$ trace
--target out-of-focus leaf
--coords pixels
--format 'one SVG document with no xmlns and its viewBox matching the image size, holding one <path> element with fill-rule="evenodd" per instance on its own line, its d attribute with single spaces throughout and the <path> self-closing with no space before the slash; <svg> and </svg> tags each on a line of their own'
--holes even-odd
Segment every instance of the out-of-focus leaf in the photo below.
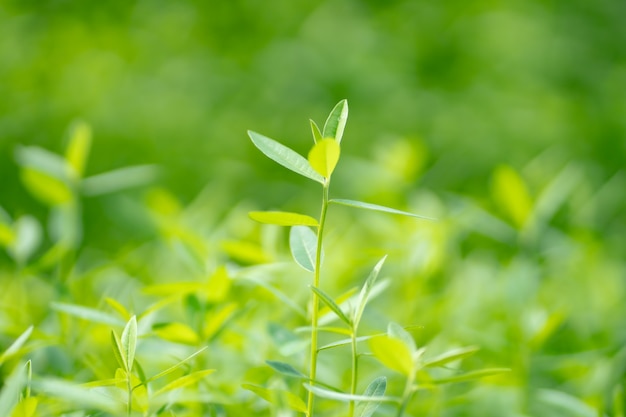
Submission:
<svg viewBox="0 0 626 417">
<path fill-rule="evenodd" d="M 154 381 L 171 373 L 178 369 L 182 366 L 187 363 L 192 359 L 197 356 L 208 348 L 207 345 L 179 362 L 163 371 L 151 377 L 146 379 L 143 383 L 144 385 L 150 382 Z"/>
<path fill-rule="evenodd" d="M 221 266 L 210 276 L 208 282 L 204 287 L 204 291 L 207 301 L 214 302 L 219 302 L 224 300 L 227 298 L 231 285 L 231 279 L 225 266 Z"/>
<path fill-rule="evenodd" d="M 353 321 L 355 328 L 359 325 L 361 319 L 372 290 L 382 267 L 385 261 L 387 256 L 385 255 L 375 266 L 369 275 L 364 284 L 360 292 L 359 296 L 354 313 Z"/>
<path fill-rule="evenodd" d="M 464 382 L 478 379 L 510 372 L 510 369 L 506 368 L 489 368 L 480 370 L 472 371 L 465 373 L 444 378 L 438 378 L 427 382 L 433 384 L 442 384 Z"/>
<path fill-rule="evenodd" d="M 307 271 L 311 272 L 315 272 L 315 266 L 317 246 L 317 236 L 313 230 L 305 226 L 293 226 L 290 231 L 289 242 L 292 255 L 297 264 Z"/>
<path fill-rule="evenodd" d="M 388 326 L 388 335 L 403 342 L 407 347 L 412 354 L 417 350 L 415 342 L 413 338 L 410 333 L 397 323 L 391 322 Z"/>
<path fill-rule="evenodd" d="M 445 365 L 451 362 L 465 358 L 471 356 L 477 352 L 479 348 L 475 346 L 468 346 L 470 347 L 465 347 L 451 350 L 426 361 L 421 365 L 424 367 L 437 367 Z"/>
<path fill-rule="evenodd" d="M 153 326 L 153 330 L 156 335 L 162 339 L 178 343 L 193 345 L 197 345 L 200 339 L 197 333 L 190 327 L 183 323 L 173 322 L 171 323 L 161 323 Z"/>
<path fill-rule="evenodd" d="M 335 302 L 332 298 L 319 288 L 312 286 L 311 285 L 311 289 L 341 320 L 349 326 L 352 326 L 352 322 Z"/>
<path fill-rule="evenodd" d="M 46 173 L 30 168 L 24 168 L 21 172 L 20 176 L 24 185 L 31 194 L 43 203 L 50 206 L 62 205 L 71 201 L 73 197 L 73 193 L 66 183 Z"/>
<path fill-rule="evenodd" d="M 417 215 L 409 212 L 398 210 L 391 208 L 374 204 L 357 201 L 353 200 L 343 199 L 331 199 L 329 203 L 333 203 L 352 207 L 382 212 L 412 217 L 421 219 L 430 220 L 436 220 L 429 217 Z"/>
<path fill-rule="evenodd" d="M 0 391 L 0 416 L 10 416 L 18 401 L 20 393 L 27 382 L 27 378 L 26 369 L 22 366 L 17 366 L 10 375 L 6 379 L 2 388 Z"/>
<path fill-rule="evenodd" d="M 66 313 L 71 315 L 91 322 L 104 324 L 112 326 L 118 326 L 126 324 L 117 317 L 93 308 L 72 304 L 57 302 L 51 302 L 51 308 L 57 311 Z"/>
<path fill-rule="evenodd" d="M 239 304 L 232 302 L 225 305 L 218 310 L 210 312 L 207 317 L 203 330 L 203 335 L 205 339 L 211 340 L 224 328 L 231 318 L 235 315 L 238 310 Z"/>
<path fill-rule="evenodd" d="M 40 223 L 33 216 L 25 215 L 16 220 L 13 226 L 13 229 L 15 233 L 15 238 L 11 247 L 10 251 L 13 256 L 18 262 L 23 263 L 29 259 L 41 244 L 42 236 L 42 232 Z"/>
<path fill-rule="evenodd" d="M 299 378 L 307 378 L 305 375 L 297 370 L 291 365 L 283 362 L 267 360 L 266 363 L 275 370 L 280 373 L 285 375 L 294 377 Z"/>
<path fill-rule="evenodd" d="M 17 146 L 15 153 L 15 157 L 17 162 L 21 167 L 38 171 L 46 174 L 60 181 L 67 179 L 67 164 L 65 159 L 61 156 L 39 147 L 35 146 Z"/>
<path fill-rule="evenodd" d="M 314 141 L 314 143 L 316 143 L 322 140 L 323 136 L 317 124 L 311 119 L 310 120 L 310 124 L 313 137 Z"/>
<path fill-rule="evenodd" d="M 528 218 L 532 208 L 532 200 L 522 177 L 511 167 L 506 165 L 502 165 L 496 169 L 493 175 L 492 190 L 493 198 L 500 208 L 509 218 L 518 229 L 521 229 L 525 224 Z"/>
<path fill-rule="evenodd" d="M 132 369 L 136 350 L 137 338 L 137 321 L 136 316 L 132 316 L 126 325 L 122 333 L 121 338 L 122 355 L 124 359 L 127 366 L 126 371 L 130 373 Z"/>
<path fill-rule="evenodd" d="M 45 393 L 46 397 L 61 399 L 69 403 L 72 407 L 76 407 L 88 409 L 94 409 L 104 411 L 114 415 L 123 415 L 120 404 L 110 400 L 111 398 L 101 394 L 94 390 L 85 388 L 81 386 L 60 379 L 52 378 L 44 378 L 33 381 L 33 384 L 38 391 Z"/>
<path fill-rule="evenodd" d="M 259 245 L 251 242 L 229 240 L 221 243 L 222 248 L 226 253 L 228 255 L 236 260 L 244 263 L 257 264 L 269 262 L 272 260 L 271 256 L 264 251 Z"/>
<path fill-rule="evenodd" d="M 90 126 L 87 123 L 78 121 L 74 124 L 71 129 L 69 141 L 66 151 L 66 158 L 67 162 L 72 169 L 76 177 L 80 178 L 83 176 L 91 144 L 91 140 L 92 134 Z"/>
<path fill-rule="evenodd" d="M 39 402 L 37 398 L 33 397 L 29 397 L 21 400 L 15 407 L 10 417 L 32 417 L 34 416 Z"/>
<path fill-rule="evenodd" d="M 371 350 L 375 357 L 384 365 L 388 368 L 396 371 L 406 376 L 411 376 L 414 367 L 412 353 L 407 345 L 401 340 L 387 336 L 383 336 L 370 339 L 369 344 Z"/>
<path fill-rule="evenodd" d="M 329 115 L 325 123 L 323 130 L 323 137 L 328 138 L 333 138 L 339 143 L 341 142 L 344 130 L 347 122 L 348 114 L 348 102 L 344 99 L 337 103 Z"/>
<path fill-rule="evenodd" d="M 252 131 L 247 132 L 254 145 L 264 154 L 279 164 L 297 173 L 320 183 L 324 184 L 324 177 L 315 171 L 306 159 L 294 151 L 274 140 Z"/>
<path fill-rule="evenodd" d="M 340 154 L 340 148 L 339 144 L 335 139 L 325 138 L 315 144 L 308 155 L 308 159 L 313 169 L 325 178 L 330 178 L 339 160 Z"/>
<path fill-rule="evenodd" d="M 22 348 L 32 333 L 34 328 L 32 325 L 24 331 L 0 356 L 0 365 L 5 361 L 10 358 L 14 355 Z"/>
<path fill-rule="evenodd" d="M 372 395 L 355 395 L 333 391 L 306 383 L 304 385 L 305 389 L 312 392 L 317 396 L 323 398 L 331 399 L 344 402 L 356 401 L 363 402 L 369 402 L 380 403 L 384 402 L 389 403 L 398 403 L 399 399 L 395 397 Z"/>
<path fill-rule="evenodd" d="M 296 411 L 303 413 L 307 412 L 306 404 L 300 398 L 288 391 L 273 389 L 269 389 L 257 385 L 249 384 L 242 384 L 243 388 L 252 392 L 267 401 L 274 404 L 280 404 L 282 398 L 290 408 Z"/>
<path fill-rule="evenodd" d="M 375 397 L 379 398 L 384 396 L 386 390 L 387 384 L 387 377 L 378 377 L 368 385 L 363 395 L 367 397 Z M 364 402 L 359 405 L 360 417 L 371 417 L 379 406 L 381 402 Z"/>
<path fill-rule="evenodd" d="M 119 366 L 123 369 L 127 369 L 127 365 L 126 360 L 123 354 L 123 348 L 119 337 L 113 329 L 111 332 L 111 342 L 115 358 Z"/>
<path fill-rule="evenodd" d="M 298 225 L 309 226 L 318 226 L 318 221 L 312 217 L 305 215 L 296 213 L 276 211 L 253 211 L 248 214 L 250 218 L 260 223 L 277 225 L 282 226 L 294 226 Z"/>
<path fill-rule="evenodd" d="M 194 372 L 190 374 L 176 379 L 162 388 L 157 391 L 153 394 L 155 397 L 177 389 L 183 388 L 196 383 L 200 381 L 216 371 L 215 369 L 208 369 Z"/>
<path fill-rule="evenodd" d="M 157 179 L 160 171 L 158 167 L 154 165 L 141 165 L 118 169 L 104 173 L 85 178 L 81 183 L 81 189 L 84 195 L 89 196 L 96 196 L 121 191 L 127 189 L 148 185 Z"/>
<path fill-rule="evenodd" d="M 127 322 L 131 318 L 131 314 L 128 312 L 124 306 L 114 299 L 107 297 L 106 299 L 105 297 L 105 302 L 117 312 L 122 318 L 124 320 Z"/>
</svg>

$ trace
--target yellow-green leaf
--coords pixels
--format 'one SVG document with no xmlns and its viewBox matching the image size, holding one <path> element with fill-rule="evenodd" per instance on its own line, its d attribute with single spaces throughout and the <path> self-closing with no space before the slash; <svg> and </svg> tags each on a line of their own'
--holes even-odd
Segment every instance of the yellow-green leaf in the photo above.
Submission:
<svg viewBox="0 0 626 417">
<path fill-rule="evenodd" d="M 231 280 L 229 277 L 225 266 L 221 266 L 211 275 L 205 288 L 205 293 L 207 301 L 213 302 L 217 302 L 222 301 L 227 297 L 231 286 Z"/>
<path fill-rule="evenodd" d="M 242 384 L 243 388 L 252 392 L 267 401 L 274 404 L 279 404 L 282 397 L 290 409 L 303 413 L 307 413 L 307 408 L 303 400 L 290 392 L 284 390 L 270 389 L 261 386 L 250 384 Z"/>
<path fill-rule="evenodd" d="M 199 341 L 199 337 L 193 329 L 187 325 L 182 323 L 172 322 L 174 323 L 168 323 L 157 325 L 153 328 L 156 335 L 165 340 L 183 344 L 196 345 Z"/>
<path fill-rule="evenodd" d="M 0 223 L 0 246 L 4 247 L 8 247 L 9 246 L 14 242 L 15 238 L 15 233 L 11 227 L 12 226 L 2 223 Z"/>
<path fill-rule="evenodd" d="M 203 379 L 207 376 L 215 372 L 215 369 L 209 369 L 207 370 L 197 371 L 185 376 L 176 379 L 159 390 L 155 392 L 154 397 L 158 396 L 165 393 L 191 385 L 198 382 Z"/>
<path fill-rule="evenodd" d="M 72 127 L 70 139 L 66 152 L 66 159 L 69 165 L 73 170 L 76 176 L 80 179 L 83 175 L 91 144 L 91 128 L 86 122 L 78 122 Z"/>
<path fill-rule="evenodd" d="M 250 218 L 260 223 L 284 226 L 293 226 L 298 225 L 313 226 L 317 226 L 318 224 L 317 220 L 310 216 L 291 212 L 273 211 L 253 211 L 248 214 Z"/>
<path fill-rule="evenodd" d="M 413 363 L 412 354 L 407 345 L 400 340 L 392 337 L 384 336 L 370 339 L 369 344 L 371 350 L 375 357 L 388 368 L 409 376 L 413 373 Z"/>
<path fill-rule="evenodd" d="M 330 177 L 335 168 L 340 156 L 340 146 L 338 142 L 331 138 L 325 138 L 315 144 L 309 153 L 308 158 L 309 162 L 315 171 L 326 178 Z"/>
<path fill-rule="evenodd" d="M 492 189 L 493 198 L 500 209 L 512 222 L 518 229 L 522 228 L 526 222 L 532 209 L 532 201 L 526 185 L 522 177 L 510 166 L 503 165 L 496 169 L 493 176 Z"/>
<path fill-rule="evenodd" d="M 34 397 L 28 397 L 19 402 L 14 409 L 10 417 L 30 417 L 34 416 L 38 403 L 38 399 Z"/>
<path fill-rule="evenodd" d="M 52 206 L 64 204 L 72 200 L 72 192 L 68 186 L 60 180 L 40 171 L 29 168 L 23 168 L 21 172 L 21 179 L 25 186 L 32 195 L 43 203 Z"/>
</svg>

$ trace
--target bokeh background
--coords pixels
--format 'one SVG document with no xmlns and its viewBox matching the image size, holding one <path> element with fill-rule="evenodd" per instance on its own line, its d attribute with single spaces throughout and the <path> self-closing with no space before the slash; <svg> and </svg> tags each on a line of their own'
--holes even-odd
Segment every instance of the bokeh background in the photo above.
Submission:
<svg viewBox="0 0 626 417">
<path fill-rule="evenodd" d="M 331 221 L 337 232 L 328 239 L 340 255 L 328 262 L 336 278 L 328 289 L 337 292 L 357 283 L 379 254 L 390 253 L 388 274 L 395 280 L 370 319 L 372 329 L 384 329 L 387 319 L 425 327 L 414 335 L 419 343 L 443 346 L 470 344 L 482 346 L 481 362 L 515 369 L 509 378 L 447 394 L 424 394 L 412 411 L 447 416 L 623 416 L 625 411 L 626 281 L 626 172 L 626 3 L 617 0 L 489 1 L 342 0 L 334 1 L 94 1 L 0 1 L 0 205 L 11 220 L 27 215 L 41 225 L 38 242 L 25 257 L 35 260 L 56 243 L 55 218 L 73 216 L 72 258 L 80 272 L 112 263 L 139 282 L 157 281 L 168 250 L 133 252 L 159 240 L 182 239 L 197 252 L 209 251 L 210 265 L 226 262 L 249 264 L 288 256 L 283 232 L 251 224 L 246 209 L 290 209 L 316 215 L 319 195 L 315 186 L 263 158 L 247 138 L 246 129 L 261 132 L 305 154 L 312 145 L 308 118 L 321 124 L 334 104 L 346 97 L 351 111 L 342 146 L 342 159 L 334 177 L 332 195 L 384 204 L 438 218 L 430 223 L 338 209 Z M 63 155 L 71 126 L 79 119 L 90 125 L 94 136 L 84 177 L 130 166 L 143 167 L 114 178 L 110 191 L 80 197 L 80 208 L 66 215 L 35 198 L 23 181 L 24 150 L 36 146 Z M 16 301 L 5 296 L 1 325 L 7 335 L 18 334 L 19 323 L 46 322 L 45 303 L 68 295 L 54 292 L 44 272 L 30 280 L 46 289 L 40 299 L 23 301 L 33 310 L 18 319 L 11 311 Z M 164 229 L 154 215 L 174 217 L 188 207 L 201 242 Z M 13 288 L 15 261 L 7 250 L 0 255 L 4 286 Z M 82 301 L 98 304 L 101 287 L 81 282 L 90 294 Z M 183 279 L 186 270 L 174 261 L 166 270 Z M 262 249 L 238 246 L 239 241 L 257 242 Z M 266 311 L 269 320 L 283 321 L 279 313 Z"/>
</svg>

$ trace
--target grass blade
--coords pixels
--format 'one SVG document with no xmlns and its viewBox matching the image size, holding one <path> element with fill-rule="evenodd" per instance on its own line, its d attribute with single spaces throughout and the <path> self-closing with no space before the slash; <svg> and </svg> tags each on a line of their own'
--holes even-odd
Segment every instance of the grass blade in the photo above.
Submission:
<svg viewBox="0 0 626 417">
<path fill-rule="evenodd" d="M 412 213 L 391 208 L 374 204 L 354 200 L 344 199 L 333 199 L 328 202 L 333 203 L 363 209 L 388 213 L 401 215 L 411 217 L 428 220 L 435 220 L 434 218 L 418 215 Z"/>
<path fill-rule="evenodd" d="M 324 177 L 319 174 L 314 170 L 306 159 L 294 151 L 274 140 L 253 131 L 248 131 L 248 134 L 254 145 L 265 155 L 279 164 L 297 173 L 320 183 L 324 184 Z"/>
<path fill-rule="evenodd" d="M 277 211 L 253 211 L 249 213 L 249 217 L 254 220 L 260 223 L 277 225 L 282 226 L 294 226 L 298 225 L 307 226 L 318 226 L 318 222 L 315 218 L 305 215 L 297 213 Z"/>
</svg>

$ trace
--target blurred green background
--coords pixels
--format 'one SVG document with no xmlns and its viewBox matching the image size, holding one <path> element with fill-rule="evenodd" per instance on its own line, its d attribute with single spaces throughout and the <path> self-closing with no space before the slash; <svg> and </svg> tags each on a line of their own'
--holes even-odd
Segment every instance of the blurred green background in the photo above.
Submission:
<svg viewBox="0 0 626 417">
<path fill-rule="evenodd" d="M 250 143 L 245 130 L 260 131 L 305 155 L 312 143 L 307 119 L 322 123 L 333 105 L 343 97 L 349 100 L 350 112 L 332 195 L 380 203 L 439 218 L 432 224 L 338 211 L 333 223 L 346 240 L 337 246 L 355 261 L 336 260 L 337 275 L 347 273 L 330 288 L 339 290 L 360 279 L 347 272 L 370 265 L 374 254 L 391 251 L 389 274 L 398 278 L 379 310 L 400 323 L 426 325 L 417 342 L 481 344 L 491 364 L 516 368 L 515 376 L 500 387 L 482 387 L 443 415 L 617 416 L 624 383 L 626 332 L 626 238 L 626 172 L 626 2 L 614 0 L 529 1 L 364 1 L 117 1 L 98 2 L 1 0 L 0 5 L 0 205 L 13 219 L 30 213 L 44 225 L 44 241 L 54 242 L 54 233 L 47 230 L 49 211 L 24 188 L 16 155 L 21 146 L 35 146 L 64 154 L 70 125 L 79 119 L 92 126 L 93 140 L 85 177 L 137 164 L 157 166 L 138 187 L 81 199 L 81 237 L 76 259 L 110 257 L 159 238 L 159 230 L 149 219 L 147 207 L 162 199 L 184 207 L 199 199 L 210 228 L 220 226 L 216 239 L 258 239 L 258 230 L 245 215 L 245 209 L 293 209 L 316 215 L 318 196 L 315 187 L 268 161 Z M 12 259 L 3 252 L 0 263 L 11 272 Z M 426 398 L 423 412 L 437 408 Z"/>
</svg>

